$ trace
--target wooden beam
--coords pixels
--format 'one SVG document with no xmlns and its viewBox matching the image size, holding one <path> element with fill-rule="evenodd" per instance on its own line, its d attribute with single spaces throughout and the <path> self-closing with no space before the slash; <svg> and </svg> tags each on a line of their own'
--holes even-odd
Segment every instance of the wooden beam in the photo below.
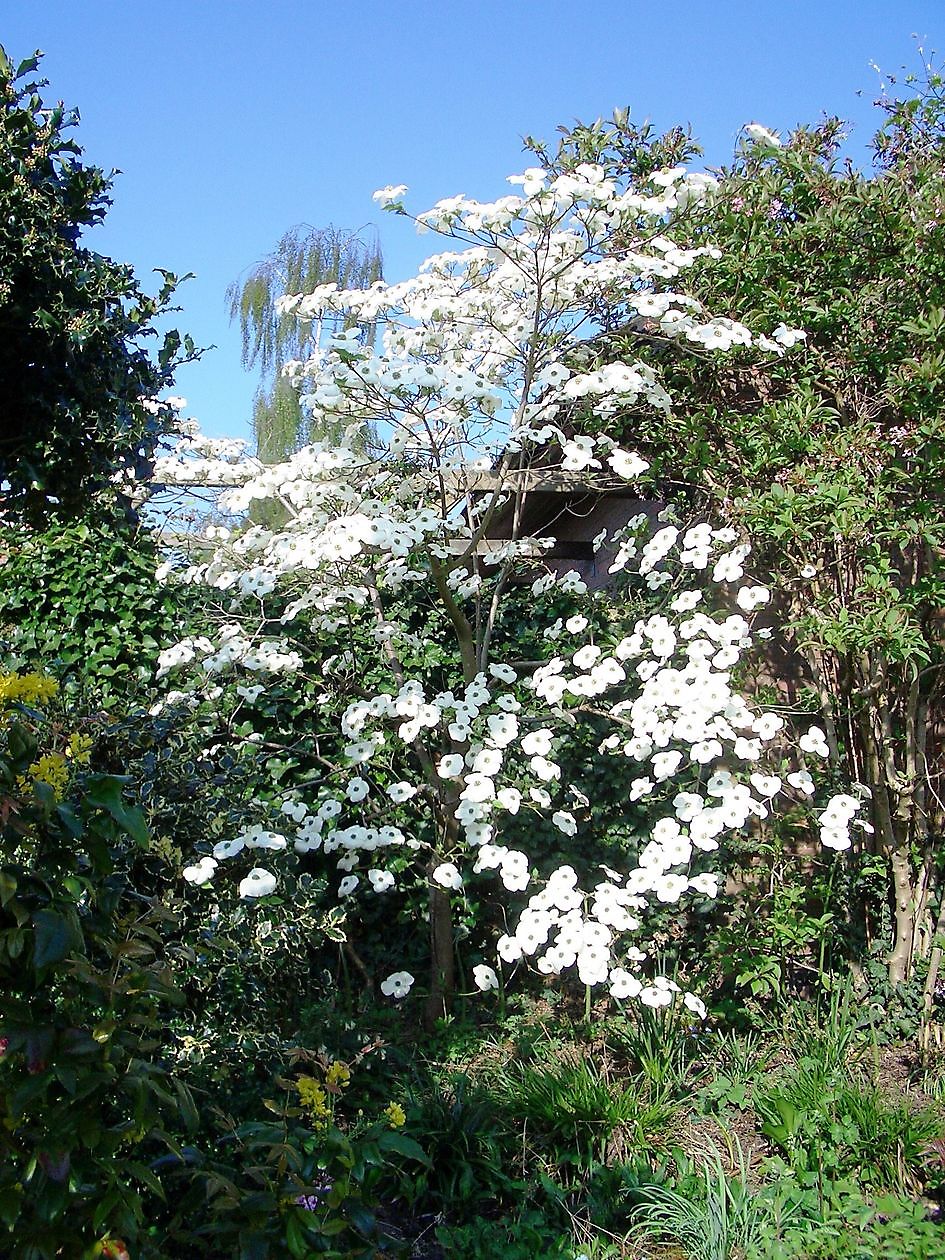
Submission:
<svg viewBox="0 0 945 1260">
<path fill-rule="evenodd" d="M 511 492 L 523 486 L 526 493 L 587 494 L 624 498 L 639 499 L 639 491 L 622 481 L 608 481 L 590 472 L 571 472 L 555 470 L 529 469 L 509 471 L 502 479 L 493 472 L 475 472 L 467 474 L 453 474 L 445 481 L 448 487 L 460 492 L 489 493 L 501 488 Z"/>
<path fill-rule="evenodd" d="M 638 491 L 623 481 L 606 479 L 591 472 L 571 472 L 558 470 L 529 469 L 525 470 L 510 470 L 500 478 L 494 471 L 478 471 L 466 473 L 451 473 L 442 477 L 447 489 L 462 494 L 468 491 L 475 493 L 491 493 L 501 488 L 513 491 L 524 485 L 525 492 L 589 494 L 622 498 L 640 499 Z M 234 489 L 243 483 L 236 482 L 168 480 L 160 483 L 151 483 L 151 494 L 166 493 L 175 490 L 215 490 Z M 427 477 L 434 486 L 438 477 L 434 471 L 412 474 Z"/>
</svg>

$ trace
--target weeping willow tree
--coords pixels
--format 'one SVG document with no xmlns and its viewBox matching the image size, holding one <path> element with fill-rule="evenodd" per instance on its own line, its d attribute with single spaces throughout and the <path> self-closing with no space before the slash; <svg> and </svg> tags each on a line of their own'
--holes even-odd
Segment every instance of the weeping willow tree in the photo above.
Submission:
<svg viewBox="0 0 945 1260">
<path fill-rule="evenodd" d="M 304 359 L 325 329 L 323 324 L 302 323 L 295 314 L 281 315 L 275 309 L 275 300 L 283 294 L 305 292 L 325 283 L 337 283 L 341 288 L 369 286 L 382 277 L 382 258 L 377 240 L 364 241 L 357 233 L 332 227 L 318 228 L 297 224 L 280 239 L 275 250 L 229 287 L 226 293 L 231 320 L 239 320 L 242 338 L 242 361 L 246 368 L 259 368 L 261 379 L 254 401 L 252 421 L 258 456 L 265 462 L 279 462 L 302 445 L 326 434 L 312 432 L 309 419 L 303 415 L 296 391 L 282 374 L 283 365 L 293 359 Z"/>
</svg>

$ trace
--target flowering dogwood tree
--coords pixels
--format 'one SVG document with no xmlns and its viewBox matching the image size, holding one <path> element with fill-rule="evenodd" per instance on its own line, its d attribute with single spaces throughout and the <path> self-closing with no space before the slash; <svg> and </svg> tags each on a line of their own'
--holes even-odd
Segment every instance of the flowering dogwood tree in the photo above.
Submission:
<svg viewBox="0 0 945 1260">
<path fill-rule="evenodd" d="M 751 642 L 751 614 L 768 601 L 768 590 L 744 578 L 748 552 L 732 531 L 638 516 L 613 538 L 599 537 L 614 582 L 605 592 L 589 593 L 581 577 L 542 561 L 554 538 L 528 536 L 523 524 L 528 496 L 556 475 L 616 488 L 644 478 L 647 465 L 619 436 L 628 408 L 673 406 L 656 370 L 633 360 L 591 367 L 601 310 L 656 319 L 664 336 L 699 353 L 781 355 L 804 334 L 780 326 L 764 337 L 692 300 L 675 283 L 697 256 L 713 253 L 672 238 L 678 211 L 713 194 L 713 179 L 679 166 L 621 186 L 592 164 L 555 176 L 537 167 L 509 180 L 519 191 L 489 204 L 454 196 L 415 218 L 418 228 L 448 236 L 457 248 L 433 257 L 408 281 L 345 292 L 332 285 L 282 299 L 281 309 L 313 322 L 329 314 L 383 327 L 383 337 L 366 345 L 355 325 L 325 341 L 307 362 L 287 365 L 306 407 L 347 436 L 339 445 L 313 444 L 282 465 L 265 467 L 189 432 L 158 478 L 229 483 L 220 503 L 235 521 L 209 531 L 209 551 L 177 575 L 224 591 L 230 611 L 214 636 L 181 641 L 162 653 L 161 672 L 193 664 L 211 687 L 232 676 L 247 704 L 256 700 L 271 675 L 290 675 L 303 665 L 289 633 L 302 614 L 314 633 L 336 638 L 354 624 L 370 629 L 373 653 L 387 660 L 387 683 L 346 703 L 340 717 L 338 754 L 314 790 L 287 794 L 278 827 L 268 818 L 217 844 L 184 872 L 197 885 L 214 880 L 224 862 L 240 870 L 240 895 L 261 898 L 278 887 L 280 851 L 319 852 L 338 870 L 337 896 L 395 897 L 406 872 L 422 871 L 428 889 L 432 967 L 428 1012 L 441 1014 L 454 988 L 453 902 L 490 871 L 518 906 L 496 943 L 497 963 L 529 962 L 548 976 L 575 970 L 582 982 L 657 1006 L 672 1003 L 679 986 L 647 965 L 646 908 L 717 893 L 711 856 L 722 836 L 767 815 L 782 792 L 797 800 L 813 795 L 813 778 L 800 765 L 787 783 L 762 768 L 763 747 L 778 736 L 783 719 L 754 709 L 733 687 L 732 674 Z M 624 786 L 623 803 L 647 802 L 648 823 L 624 869 L 548 861 L 547 827 L 569 844 L 594 814 L 580 771 L 605 762 Z M 411 591 L 435 601 L 450 638 L 431 664 L 407 666 L 412 631 L 396 615 Z M 819 814 L 824 844 L 844 848 L 858 801 L 842 795 Z M 247 525 L 243 514 L 261 498 L 280 501 L 285 525 Z M 504 614 L 527 591 L 529 660 Z M 380 985 L 385 996 L 403 997 L 415 980 L 400 969 Z M 803 734 L 801 753 L 816 760 L 827 748 L 814 727 Z M 376 193 L 378 202 L 403 215 L 404 187 Z M 481 990 L 499 984 L 496 968 L 482 962 L 473 973 Z M 561 748 L 581 746 L 576 772 L 562 773 Z M 512 536 L 497 541 L 491 528 L 502 513 Z M 379 435 L 384 445 L 365 455 L 364 431 Z M 684 993 L 686 1006 L 701 1013 L 700 998 Z M 270 599 L 282 598 L 275 623 Z"/>
</svg>

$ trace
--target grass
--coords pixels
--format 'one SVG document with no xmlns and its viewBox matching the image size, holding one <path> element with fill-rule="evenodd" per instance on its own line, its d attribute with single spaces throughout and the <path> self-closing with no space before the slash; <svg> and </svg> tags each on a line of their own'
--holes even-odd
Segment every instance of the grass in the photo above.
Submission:
<svg viewBox="0 0 945 1260">
<path fill-rule="evenodd" d="M 679 1245 L 688 1260 L 734 1260 L 760 1254 L 771 1239 L 783 1233 L 800 1215 L 800 1206 L 775 1193 L 761 1193 L 751 1179 L 747 1159 L 736 1139 L 732 1144 L 737 1165 L 735 1174 L 728 1173 L 718 1148 L 706 1153 L 699 1177 L 691 1179 L 687 1194 L 664 1184 L 644 1187 L 635 1192 L 635 1220 L 629 1232 L 632 1239 L 668 1240 Z"/>
<path fill-rule="evenodd" d="M 416 1093 L 410 1132 L 431 1154 L 432 1169 L 413 1203 L 416 1213 L 435 1211 L 440 1251 L 416 1254 L 472 1260 L 586 1256 L 589 1260 L 871 1260 L 867 1240 L 873 1233 L 883 1260 L 945 1260 L 945 1228 L 931 1217 L 935 1202 L 945 1198 L 945 1105 L 919 1084 L 885 1078 L 856 1003 L 840 992 L 819 1003 L 795 1003 L 775 1025 L 742 1032 L 694 1032 L 691 1023 L 659 1012 L 602 1020 L 593 1025 L 544 1008 L 534 1020 L 514 1014 L 507 1030 L 480 1031 L 478 1049 L 465 1036 L 466 1071 L 433 1073 Z M 907 1241 L 911 1221 L 915 1228 L 915 1253 Z"/>
</svg>

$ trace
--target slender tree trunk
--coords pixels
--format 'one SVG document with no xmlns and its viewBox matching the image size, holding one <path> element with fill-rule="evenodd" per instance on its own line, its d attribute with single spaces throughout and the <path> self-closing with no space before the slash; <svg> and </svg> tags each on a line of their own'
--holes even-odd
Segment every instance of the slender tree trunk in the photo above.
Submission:
<svg viewBox="0 0 945 1260">
<path fill-rule="evenodd" d="M 889 657 L 881 641 L 859 651 L 832 650 L 814 643 L 794 644 L 819 698 L 832 761 L 849 783 L 861 782 L 869 788 L 873 833 L 861 841 L 862 849 L 886 861 L 893 932 L 886 957 L 890 985 L 898 985 L 911 977 L 917 960 L 935 956 L 935 974 L 942 968 L 942 951 L 934 948 L 939 931 L 945 930 L 940 847 L 945 830 L 945 806 L 939 788 L 943 778 L 942 751 L 945 746 L 939 663 L 922 668 L 916 661 L 901 662 Z M 838 554 L 837 569 L 842 578 L 838 597 L 842 606 L 855 603 L 858 581 L 844 571 L 843 557 Z M 924 573 L 935 567 L 928 547 L 924 559 L 916 555 L 907 579 L 913 587 Z M 875 930 L 876 908 L 865 900 L 860 909 L 867 941 Z M 941 641 L 941 634 L 928 623 L 923 627 L 927 642 Z"/>
<path fill-rule="evenodd" d="M 888 958 L 888 977 L 891 985 L 896 986 L 909 978 L 912 966 L 915 936 L 915 901 L 909 852 L 906 846 L 898 846 L 889 853 L 889 858 L 893 884 L 895 937 L 892 950 Z"/>
<path fill-rule="evenodd" d="M 930 1037 L 931 1019 L 935 996 L 943 955 L 943 948 L 939 943 L 933 943 L 929 957 L 929 967 L 923 993 L 923 1009 L 921 1042 L 923 1051 L 927 1051 Z M 933 942 L 938 942 L 945 933 L 945 897 L 943 897 L 935 924 Z"/>
<path fill-rule="evenodd" d="M 434 858 L 428 866 L 431 961 L 430 991 L 425 1007 L 424 1020 L 427 1030 L 432 1030 L 436 1021 L 450 1013 L 455 991 L 455 972 L 454 939 L 450 896 L 448 891 L 434 883 L 432 873 L 436 863 Z"/>
</svg>

